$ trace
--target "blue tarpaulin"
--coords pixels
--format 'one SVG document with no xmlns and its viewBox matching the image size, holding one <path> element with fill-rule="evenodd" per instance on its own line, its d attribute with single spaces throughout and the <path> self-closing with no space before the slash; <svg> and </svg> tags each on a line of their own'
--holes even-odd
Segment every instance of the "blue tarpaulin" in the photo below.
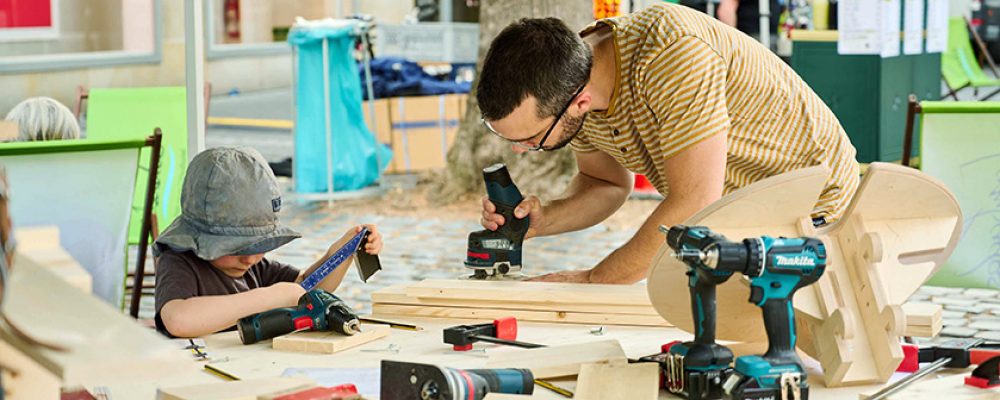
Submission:
<svg viewBox="0 0 1000 400">
<path fill-rule="evenodd" d="M 341 191 L 361 189 L 375 182 L 392 157 L 392 151 L 382 143 L 378 145 L 378 164 L 376 160 L 376 143 L 372 133 L 365 124 L 362 108 L 362 88 L 356 65 L 351 53 L 355 40 L 354 33 L 358 25 L 350 20 L 336 26 L 297 26 L 289 33 L 288 42 L 297 48 L 297 65 L 295 148 L 295 191 L 301 193 L 327 193 L 330 184 L 327 172 L 326 115 L 324 111 L 324 74 L 329 73 L 329 110 L 331 138 L 329 146 L 333 165 L 333 191 Z M 329 71 L 324 71 L 323 58 L 324 38 L 328 46 Z"/>
</svg>

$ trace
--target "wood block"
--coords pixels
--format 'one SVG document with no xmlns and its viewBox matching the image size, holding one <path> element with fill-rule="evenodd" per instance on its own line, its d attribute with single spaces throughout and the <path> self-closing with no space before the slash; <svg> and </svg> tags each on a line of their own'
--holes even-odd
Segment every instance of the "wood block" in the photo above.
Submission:
<svg viewBox="0 0 1000 400">
<path fill-rule="evenodd" d="M 585 400 L 621 399 L 640 400 L 656 400 L 659 393 L 659 366 L 654 363 L 636 363 L 634 364 L 585 364 L 581 366 L 576 388 L 574 399 Z"/>
<path fill-rule="evenodd" d="M 372 302 L 378 304 L 413 305 L 426 306 L 449 307 L 482 308 L 500 310 L 519 310 L 608 314 L 621 314 L 655 316 L 659 315 L 651 304 L 639 305 L 608 305 L 588 304 L 576 302 L 564 303 L 550 303 L 528 302 L 515 298 L 500 302 L 491 300 L 414 297 L 406 295 L 407 285 L 397 285 L 384 288 L 372 293 Z"/>
<path fill-rule="evenodd" d="M 154 331 L 143 326 L 101 300 L 71 286 L 50 269 L 19 255 L 11 272 L 4 312 L 9 319 L 29 336 L 36 340 L 57 345 L 69 349 L 63 352 L 37 346 L 4 329 L 0 329 L 0 340 L 7 342 L 60 379 L 67 387 L 116 376 L 128 376 L 132 379 L 150 378 L 190 369 L 191 363 L 190 356 L 177 350 L 173 344 Z M 8 359 L 5 353 L 0 351 L 0 360 Z"/>
<path fill-rule="evenodd" d="M 277 337 L 272 340 L 272 349 L 278 350 L 331 354 L 355 347 L 388 336 L 391 328 L 386 325 L 363 325 L 362 332 L 348 337 L 335 332 L 298 332 L 283 336 Z"/>
<path fill-rule="evenodd" d="M 168 388 L 159 388 L 157 398 L 161 400 L 257 400 L 258 396 L 271 394 L 277 392 L 293 389 L 306 389 L 317 385 L 310 379 L 299 377 L 281 377 L 275 378 L 256 379 Z"/>
<path fill-rule="evenodd" d="M 651 304 L 644 285 L 584 284 L 540 282 L 508 281 L 446 280 L 428 279 L 410 286 L 405 290 L 408 296 L 422 298 L 447 299 L 468 299 L 503 302 L 516 298 L 518 302 L 528 302 L 568 304 L 605 304 L 642 306 Z"/>
<path fill-rule="evenodd" d="M 523 321 L 594 325 L 656 326 L 665 327 L 670 326 L 662 317 L 642 315 L 622 315 L 522 310 L 469 308 L 461 307 L 435 307 L 411 305 L 372 304 L 372 315 L 416 316 L 421 317 L 471 319 L 490 320 L 511 316 Z"/>
<path fill-rule="evenodd" d="M 919 337 L 926 338 L 937 337 L 940 333 L 943 328 L 942 321 L 937 321 L 936 325 L 926 326 L 921 326 L 907 325 L 904 331 L 904 336 L 913 337 Z"/>
<path fill-rule="evenodd" d="M 499 349 L 495 351 L 488 351 L 487 368 L 526 368 L 531 370 L 535 378 L 542 379 L 578 375 L 581 364 L 596 363 L 611 363 L 622 364 L 627 363 L 627 358 L 618 340 L 614 339 L 552 346 L 533 349 Z"/>
<path fill-rule="evenodd" d="M 906 316 L 906 321 L 907 327 L 914 326 L 931 326 L 942 321 L 942 308 L 939 304 L 925 303 L 904 303 L 902 308 Z"/>
</svg>

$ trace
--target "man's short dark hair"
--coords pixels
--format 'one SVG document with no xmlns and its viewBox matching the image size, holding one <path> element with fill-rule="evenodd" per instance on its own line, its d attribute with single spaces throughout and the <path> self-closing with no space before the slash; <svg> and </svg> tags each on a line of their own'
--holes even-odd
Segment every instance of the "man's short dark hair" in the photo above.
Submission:
<svg viewBox="0 0 1000 400">
<path fill-rule="evenodd" d="M 501 31 L 491 44 L 484 61 L 477 89 L 477 98 L 483 117 L 489 121 L 505 118 L 530 94 L 538 100 L 537 115 L 542 118 L 556 115 L 579 87 L 586 83 L 589 78 L 592 62 L 591 51 L 576 32 L 571 31 L 562 20 L 554 18 L 525 18 L 512 23 Z"/>
</svg>

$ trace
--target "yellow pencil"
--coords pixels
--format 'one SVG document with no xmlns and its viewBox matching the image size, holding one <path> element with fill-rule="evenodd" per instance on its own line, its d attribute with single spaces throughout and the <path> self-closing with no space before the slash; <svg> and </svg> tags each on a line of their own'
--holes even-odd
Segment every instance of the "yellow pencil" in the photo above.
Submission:
<svg viewBox="0 0 1000 400">
<path fill-rule="evenodd" d="M 210 364 L 205 364 L 204 368 L 208 371 L 216 375 L 221 377 L 233 381 L 237 381 L 241 379 L 233 375 L 215 367 Z"/>
<path fill-rule="evenodd" d="M 540 379 L 535 379 L 534 383 L 542 387 L 550 390 L 558 394 L 568 398 L 572 398 L 574 394 L 570 391 L 559 387 L 547 381 Z"/>
</svg>

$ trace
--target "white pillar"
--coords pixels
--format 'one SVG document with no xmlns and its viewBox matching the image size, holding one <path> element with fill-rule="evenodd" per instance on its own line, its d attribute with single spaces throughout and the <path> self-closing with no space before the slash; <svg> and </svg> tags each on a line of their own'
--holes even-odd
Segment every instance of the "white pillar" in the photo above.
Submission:
<svg viewBox="0 0 1000 400">
<path fill-rule="evenodd" d="M 204 66 L 204 0 L 185 0 L 185 67 L 188 144 L 188 156 L 189 160 L 205 148 L 205 119 L 206 121 L 204 94 L 205 87 Z"/>
</svg>

